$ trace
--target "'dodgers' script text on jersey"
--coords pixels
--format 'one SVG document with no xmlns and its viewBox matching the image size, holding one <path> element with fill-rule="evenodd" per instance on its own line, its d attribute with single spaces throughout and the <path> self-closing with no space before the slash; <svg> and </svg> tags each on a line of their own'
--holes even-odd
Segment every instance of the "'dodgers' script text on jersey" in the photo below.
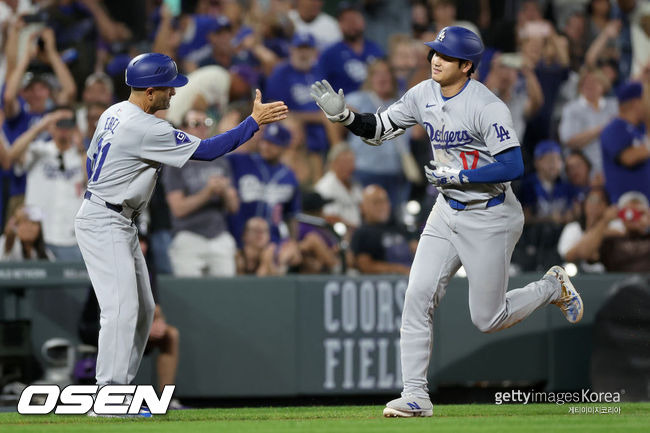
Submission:
<svg viewBox="0 0 650 433">
<path fill-rule="evenodd" d="M 455 96 L 446 100 L 441 93 L 440 84 L 430 79 L 418 84 L 405 93 L 401 99 L 388 107 L 387 111 L 391 120 L 401 127 L 409 127 L 419 123 L 424 127 L 431 143 L 434 160 L 449 167 L 462 170 L 472 170 L 496 162 L 495 155 L 509 148 L 519 145 L 514 129 L 511 115 L 506 105 L 482 84 L 474 80 L 469 80 L 465 87 Z M 479 182 L 470 184 L 446 186 L 438 189 L 449 197 L 464 202 L 487 200 L 505 191 L 507 183 L 484 184 Z"/>
</svg>

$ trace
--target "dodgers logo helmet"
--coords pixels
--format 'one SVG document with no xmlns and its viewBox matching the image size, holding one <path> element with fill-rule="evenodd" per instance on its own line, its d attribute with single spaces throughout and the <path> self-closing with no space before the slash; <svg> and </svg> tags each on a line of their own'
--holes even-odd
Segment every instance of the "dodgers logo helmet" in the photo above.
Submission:
<svg viewBox="0 0 650 433">
<path fill-rule="evenodd" d="M 480 37 L 470 30 L 459 26 L 449 26 L 442 29 L 434 40 L 424 43 L 434 51 L 450 57 L 471 61 L 474 68 L 477 68 L 483 53 L 484 47 Z M 432 55 L 430 53 L 430 61 Z"/>
</svg>

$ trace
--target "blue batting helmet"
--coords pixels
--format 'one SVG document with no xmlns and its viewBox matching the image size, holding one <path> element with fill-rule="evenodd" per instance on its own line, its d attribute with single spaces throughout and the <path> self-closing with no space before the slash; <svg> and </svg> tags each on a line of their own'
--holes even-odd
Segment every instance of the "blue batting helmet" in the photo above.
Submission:
<svg viewBox="0 0 650 433">
<path fill-rule="evenodd" d="M 187 84 L 188 78 L 184 75 L 178 73 L 177 66 L 173 59 L 166 55 L 158 53 L 146 53 L 133 58 L 129 63 L 126 69 L 125 76 L 125 80 L 127 85 L 134 88 L 161 87 L 181 87 Z"/>
<path fill-rule="evenodd" d="M 451 57 L 471 61 L 474 68 L 477 68 L 483 53 L 484 47 L 480 37 L 470 30 L 459 26 L 449 26 L 442 29 L 438 34 L 435 40 L 424 43 L 429 47 L 436 52 Z"/>
</svg>

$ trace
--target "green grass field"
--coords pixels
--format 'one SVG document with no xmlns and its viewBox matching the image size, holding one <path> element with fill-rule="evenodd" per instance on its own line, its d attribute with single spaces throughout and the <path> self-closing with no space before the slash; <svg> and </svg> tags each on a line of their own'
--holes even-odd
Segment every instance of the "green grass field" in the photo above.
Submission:
<svg viewBox="0 0 650 433">
<path fill-rule="evenodd" d="M 22 416 L 16 413 L 0 413 L 0 432 L 120 432 L 185 433 L 226 432 L 230 433 L 293 432 L 325 433 L 340 432 L 360 433 L 405 432 L 411 433 L 424 432 L 432 433 L 455 432 L 541 432 L 545 433 L 568 432 L 650 432 L 650 403 L 622 403 L 605 405 L 621 408 L 621 414 L 569 414 L 569 407 L 603 407 L 594 405 L 562 405 L 546 404 L 524 405 L 435 405 L 433 418 L 386 419 L 381 416 L 382 406 L 302 407 L 272 408 L 203 409 L 170 411 L 168 415 L 145 419 L 141 418 L 127 419 L 93 418 L 82 416 Z"/>
</svg>

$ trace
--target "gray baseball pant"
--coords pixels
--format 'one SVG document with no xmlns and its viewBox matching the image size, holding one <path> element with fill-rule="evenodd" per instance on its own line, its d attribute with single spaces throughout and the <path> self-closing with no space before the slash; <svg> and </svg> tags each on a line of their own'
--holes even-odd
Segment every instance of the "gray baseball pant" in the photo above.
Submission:
<svg viewBox="0 0 650 433">
<path fill-rule="evenodd" d="M 124 216 L 99 204 L 84 200 L 75 220 L 75 232 L 100 308 L 100 326 L 96 372 L 97 385 L 114 384 L 130 384 L 136 376 L 150 332 L 155 308 L 146 264 L 140 246 L 135 225 Z"/>
<path fill-rule="evenodd" d="M 508 187 L 505 203 L 485 209 L 453 210 L 441 195 L 437 199 L 421 236 L 411 270 L 403 309 L 401 331 L 401 358 L 404 393 L 428 399 L 427 372 L 433 343 L 433 312 L 444 295 L 449 280 L 463 264 L 466 271 L 469 284 L 469 306 L 472 323 L 482 332 L 493 332 L 512 326 L 525 318 L 539 307 L 547 304 L 557 295 L 559 285 L 550 280 L 544 279 L 528 284 L 523 288 L 507 291 L 510 261 L 513 250 L 522 232 L 524 219 L 521 206 Z"/>
</svg>

